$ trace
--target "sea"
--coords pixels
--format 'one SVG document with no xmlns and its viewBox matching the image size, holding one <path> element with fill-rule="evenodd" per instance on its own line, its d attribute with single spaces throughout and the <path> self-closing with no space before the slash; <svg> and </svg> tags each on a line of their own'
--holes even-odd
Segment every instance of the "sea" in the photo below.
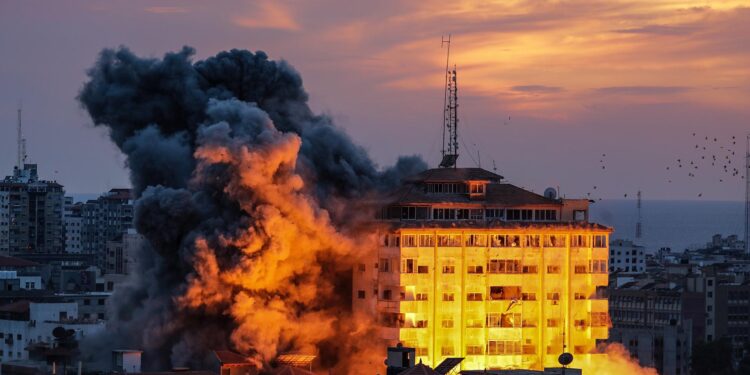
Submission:
<svg viewBox="0 0 750 375">
<path fill-rule="evenodd" d="M 668 200 L 643 200 L 641 210 L 642 238 L 634 242 L 645 247 L 647 252 L 652 253 L 662 247 L 668 247 L 677 252 L 704 247 L 716 233 L 725 236 L 735 234 L 742 240 L 744 233 L 744 201 L 690 201 Z M 610 239 L 635 239 L 636 225 L 638 214 L 636 200 L 599 200 L 590 205 L 590 221 L 609 226 L 615 230 Z"/>
</svg>

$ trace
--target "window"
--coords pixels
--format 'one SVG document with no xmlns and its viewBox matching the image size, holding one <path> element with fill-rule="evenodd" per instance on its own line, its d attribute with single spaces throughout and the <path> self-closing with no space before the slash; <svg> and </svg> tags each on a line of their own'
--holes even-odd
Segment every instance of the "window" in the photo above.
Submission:
<svg viewBox="0 0 750 375">
<path fill-rule="evenodd" d="M 520 299 L 521 295 L 521 290 L 520 286 L 489 286 L 489 300 L 516 300 Z"/>
<path fill-rule="evenodd" d="M 401 242 L 401 246 L 404 247 L 416 247 L 417 244 L 415 235 L 402 235 Z"/>
<path fill-rule="evenodd" d="M 487 272 L 491 274 L 499 274 L 507 273 L 512 274 L 521 272 L 520 262 L 519 260 L 503 259 L 491 259 L 488 263 L 487 268 Z"/>
<path fill-rule="evenodd" d="M 559 323 L 560 322 L 556 319 L 547 319 L 547 327 L 558 327 Z"/>
<path fill-rule="evenodd" d="M 401 219 L 404 220 L 415 220 L 417 217 L 417 207 L 401 207 Z"/>
<path fill-rule="evenodd" d="M 359 272 L 365 272 L 366 268 L 365 264 L 361 263 L 359 265 L 358 263 L 358 268 Z"/>
<path fill-rule="evenodd" d="M 466 350 L 467 355 L 482 355 L 483 353 L 483 349 L 481 345 L 467 345 Z"/>
<path fill-rule="evenodd" d="M 593 238 L 593 247 L 596 248 L 606 248 L 607 246 L 606 235 L 595 235 Z"/>
<path fill-rule="evenodd" d="M 482 293 L 467 293 L 467 301 L 481 301 L 483 300 L 482 295 Z"/>
<path fill-rule="evenodd" d="M 475 247 L 483 247 L 487 246 L 487 236 L 485 235 L 471 234 L 473 235 L 468 235 L 466 238 L 466 246 Z"/>
<path fill-rule="evenodd" d="M 390 260 L 387 258 L 382 258 L 380 259 L 379 268 L 379 272 L 390 272 Z"/>
<path fill-rule="evenodd" d="M 592 273 L 607 273 L 607 261 L 605 260 L 591 260 L 590 263 L 590 268 Z"/>
<path fill-rule="evenodd" d="M 551 292 L 547 293 L 547 300 L 557 301 L 560 299 L 559 292 Z"/>
<path fill-rule="evenodd" d="M 592 312 L 590 315 L 591 326 L 594 327 L 605 327 L 609 326 L 609 318 L 607 313 L 605 312 Z"/>
<path fill-rule="evenodd" d="M 453 328 L 454 326 L 454 322 L 452 318 L 444 318 L 441 323 L 441 327 L 444 328 Z"/>
<path fill-rule="evenodd" d="M 566 239 L 564 235 L 550 235 L 548 236 L 544 236 L 544 246 L 547 247 L 565 247 L 565 239 Z"/>
<path fill-rule="evenodd" d="M 443 293 L 443 301 L 454 301 L 454 293 Z"/>
<path fill-rule="evenodd" d="M 452 356 L 454 355 L 454 351 L 453 346 L 445 346 L 441 347 L 441 355 L 444 356 Z"/>
<path fill-rule="evenodd" d="M 471 265 L 467 267 L 467 273 L 472 274 L 482 274 L 483 272 L 483 267 L 480 265 Z"/>
<path fill-rule="evenodd" d="M 358 299 L 364 299 L 365 297 L 365 291 L 363 290 L 358 290 L 357 295 Z"/>
<path fill-rule="evenodd" d="M 584 235 L 574 235 L 572 236 L 571 237 L 571 246 L 574 247 L 586 247 L 588 240 L 587 242 L 588 237 Z"/>
<path fill-rule="evenodd" d="M 440 247 L 460 247 L 461 245 L 461 236 L 459 235 L 438 235 L 438 239 L 437 239 L 439 248 Z"/>
<path fill-rule="evenodd" d="M 496 328 L 500 327 L 505 328 L 520 328 L 522 325 L 521 313 L 488 313 L 486 320 L 486 326 L 489 328 Z"/>
<path fill-rule="evenodd" d="M 68 316 L 66 311 L 60 311 L 59 314 L 59 319 L 57 320 L 61 321 L 66 320 Z"/>
<path fill-rule="evenodd" d="M 406 273 L 408 274 L 412 273 L 416 273 L 417 269 L 417 263 L 416 259 L 411 258 L 409 259 L 404 259 L 402 263 L 402 270 L 401 268 L 402 273 Z"/>
<path fill-rule="evenodd" d="M 470 183 L 470 194 L 475 194 L 484 195 L 485 193 L 485 184 L 483 183 Z"/>
<path fill-rule="evenodd" d="M 470 219 L 473 220 L 483 220 L 484 218 L 483 213 L 485 212 L 481 209 L 471 209 L 470 212 Z"/>
<path fill-rule="evenodd" d="M 538 272 L 538 266 L 536 265 L 524 265 L 523 267 L 523 271 L 521 271 L 525 274 L 537 274 Z"/>
<path fill-rule="evenodd" d="M 416 296 L 416 300 L 419 301 L 427 301 L 428 299 L 428 294 L 426 293 L 417 293 Z"/>
<path fill-rule="evenodd" d="M 539 247 L 540 245 L 540 236 L 538 235 L 528 235 L 524 236 L 524 246 L 527 247 Z"/>
<path fill-rule="evenodd" d="M 507 236 L 503 235 L 490 235 L 490 243 L 492 247 L 507 247 Z"/>
<path fill-rule="evenodd" d="M 487 344 L 487 348 L 486 355 L 507 355 L 520 354 L 522 353 L 521 346 L 520 342 L 515 341 L 489 340 Z"/>
<path fill-rule="evenodd" d="M 550 274 L 559 274 L 560 272 L 560 266 L 554 265 L 548 265 L 547 268 L 547 273 Z"/>
<path fill-rule="evenodd" d="M 427 328 L 428 326 L 428 321 L 426 320 L 417 320 L 415 323 L 415 327 L 418 328 Z"/>
<path fill-rule="evenodd" d="M 577 300 L 584 300 L 586 299 L 586 295 L 583 293 L 576 292 L 575 294 L 574 292 L 574 299 Z"/>
<path fill-rule="evenodd" d="M 586 265 L 580 265 L 580 264 L 574 266 L 574 272 L 577 274 L 584 274 L 588 273 L 588 270 Z"/>
<path fill-rule="evenodd" d="M 445 274 L 451 274 L 455 273 L 455 269 L 454 260 L 452 259 L 444 259 L 442 262 L 442 273 Z"/>
<path fill-rule="evenodd" d="M 431 235 L 419 235 L 419 246 L 422 247 L 433 247 L 434 245 L 434 237 Z"/>
<path fill-rule="evenodd" d="M 503 219 L 504 217 L 504 209 L 494 208 L 487 208 L 489 209 L 485 209 L 485 218 L 488 219 Z"/>
<path fill-rule="evenodd" d="M 89 304 L 90 306 L 90 300 L 88 299 L 84 299 L 83 302 L 83 304 L 88 306 Z"/>
<path fill-rule="evenodd" d="M 390 289 L 387 289 L 383 290 L 383 299 L 386 300 L 391 300 L 392 298 L 392 292 Z"/>
<path fill-rule="evenodd" d="M 557 218 L 557 211 L 555 210 L 535 210 L 534 213 L 534 220 L 537 221 L 555 221 Z"/>
<path fill-rule="evenodd" d="M 528 301 L 532 301 L 536 300 L 536 296 L 535 293 L 525 292 L 521 294 L 521 299 L 524 300 Z"/>
<path fill-rule="evenodd" d="M 425 274 L 429 273 L 429 267 L 425 265 L 421 265 L 417 267 L 417 273 L 421 274 Z"/>
</svg>

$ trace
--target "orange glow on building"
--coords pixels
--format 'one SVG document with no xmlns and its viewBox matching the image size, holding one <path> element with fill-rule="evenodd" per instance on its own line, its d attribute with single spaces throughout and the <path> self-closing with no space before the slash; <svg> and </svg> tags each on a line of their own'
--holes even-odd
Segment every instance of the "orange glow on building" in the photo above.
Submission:
<svg viewBox="0 0 750 375">
<path fill-rule="evenodd" d="M 588 222 L 588 200 L 558 199 L 552 191 L 541 196 L 502 181 L 502 176 L 476 168 L 443 168 L 429 170 L 417 176 L 389 199 L 380 216 L 383 226 L 379 250 L 354 270 L 354 309 L 378 314 L 381 337 L 390 346 L 398 342 L 416 349 L 417 358 L 432 367 L 449 357 L 465 357 L 461 369 L 539 369 L 558 366 L 557 357 L 565 351 L 575 354 L 574 368 L 595 361 L 597 342 L 607 338 L 609 325 L 607 293 L 609 228 Z"/>
</svg>

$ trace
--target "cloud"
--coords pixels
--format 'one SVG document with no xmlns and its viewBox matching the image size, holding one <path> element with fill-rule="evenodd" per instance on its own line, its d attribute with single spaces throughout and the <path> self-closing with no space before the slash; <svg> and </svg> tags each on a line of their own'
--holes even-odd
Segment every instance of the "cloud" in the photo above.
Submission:
<svg viewBox="0 0 750 375">
<path fill-rule="evenodd" d="M 189 10 L 183 7 L 165 6 L 155 6 L 153 7 L 144 8 L 146 12 L 156 14 L 170 14 L 187 13 Z"/>
<path fill-rule="evenodd" d="M 596 93 L 603 94 L 628 95 L 666 95 L 683 93 L 690 90 L 690 87 L 676 86 L 612 86 L 610 87 L 603 87 L 595 89 Z"/>
<path fill-rule="evenodd" d="M 238 26 L 248 28 L 294 31 L 300 30 L 300 26 L 289 9 L 281 3 L 270 1 L 264 1 L 257 4 L 256 10 L 253 15 L 236 17 L 233 19 L 233 23 Z"/>
<path fill-rule="evenodd" d="M 642 34 L 665 35 L 687 35 L 692 33 L 696 31 L 698 27 L 692 26 L 678 26 L 656 25 L 646 25 L 641 27 L 625 29 L 615 30 L 616 33 L 629 34 Z"/>
<path fill-rule="evenodd" d="M 537 85 L 519 85 L 515 86 L 512 86 L 511 89 L 513 91 L 519 92 L 541 94 L 558 93 L 564 91 L 564 89 L 560 87 L 553 86 Z"/>
</svg>

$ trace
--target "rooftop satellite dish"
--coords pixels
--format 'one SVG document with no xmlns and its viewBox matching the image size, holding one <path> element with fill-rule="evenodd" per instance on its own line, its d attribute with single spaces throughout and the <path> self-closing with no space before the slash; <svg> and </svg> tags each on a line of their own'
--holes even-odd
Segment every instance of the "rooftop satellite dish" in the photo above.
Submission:
<svg viewBox="0 0 750 375">
<path fill-rule="evenodd" d="M 549 187 L 547 188 L 546 188 L 544 192 L 544 196 L 549 199 L 557 199 L 557 192 L 555 188 Z"/>
<path fill-rule="evenodd" d="M 573 362 L 574 356 L 570 353 L 564 352 L 558 357 L 558 361 L 562 366 L 566 366 Z"/>
</svg>

